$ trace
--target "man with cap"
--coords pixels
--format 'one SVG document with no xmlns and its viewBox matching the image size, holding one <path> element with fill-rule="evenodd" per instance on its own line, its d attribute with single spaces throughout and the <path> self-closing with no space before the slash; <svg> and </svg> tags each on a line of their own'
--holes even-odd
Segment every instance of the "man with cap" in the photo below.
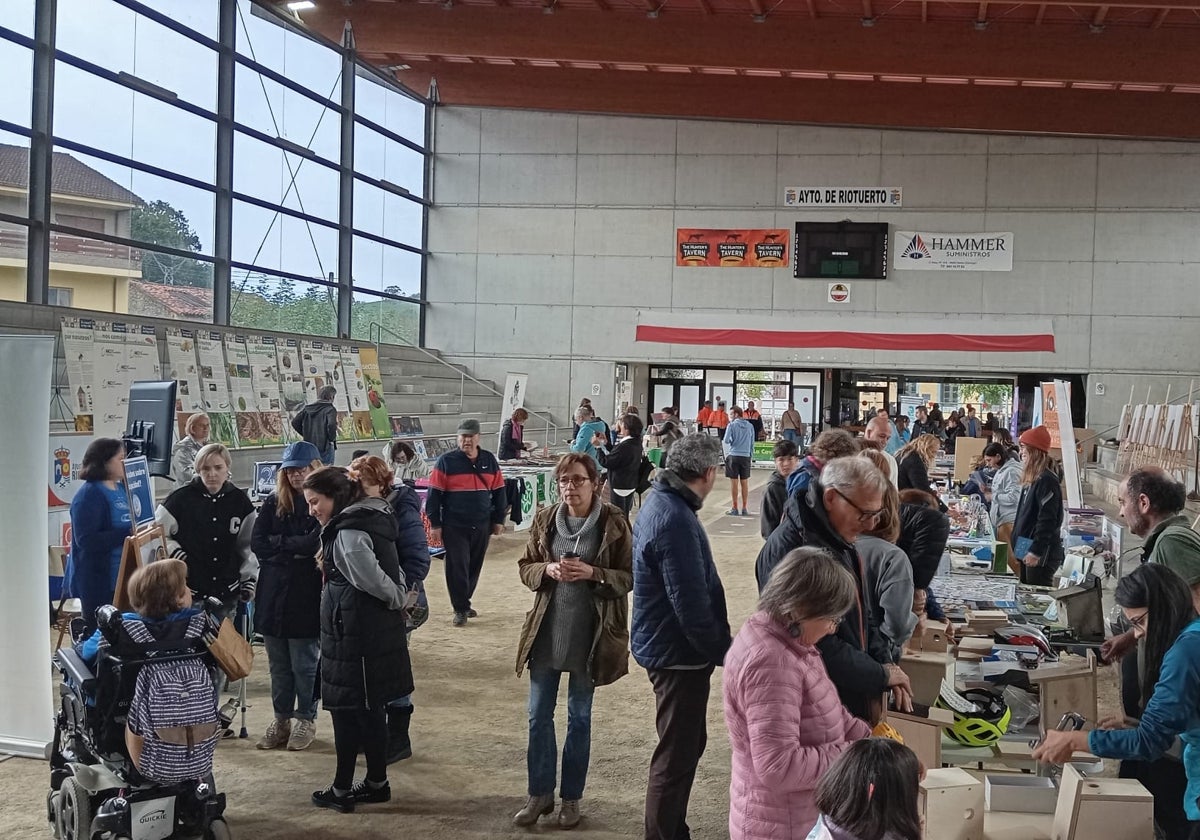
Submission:
<svg viewBox="0 0 1200 840">
<path fill-rule="evenodd" d="M 502 534 L 507 504 L 505 484 L 495 455 L 479 447 L 480 425 L 476 419 L 465 418 L 460 421 L 457 431 L 459 449 L 439 455 L 429 479 L 429 491 L 426 502 L 426 513 L 430 522 L 432 538 L 441 539 L 446 551 L 444 559 L 446 582 L 454 614 L 453 625 L 460 628 L 478 614 L 471 607 L 471 599 L 478 583 L 490 536 Z"/>
</svg>

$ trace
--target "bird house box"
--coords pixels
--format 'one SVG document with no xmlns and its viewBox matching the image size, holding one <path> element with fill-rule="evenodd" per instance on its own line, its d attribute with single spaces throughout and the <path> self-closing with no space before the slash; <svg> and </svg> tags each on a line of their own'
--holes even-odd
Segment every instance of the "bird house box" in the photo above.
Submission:
<svg viewBox="0 0 1200 840">
<path fill-rule="evenodd" d="M 928 769 L 925 779 L 920 782 L 919 808 L 925 828 L 923 840 L 984 840 L 984 787 L 981 781 L 959 767 Z"/>
<path fill-rule="evenodd" d="M 929 652 L 921 651 L 902 654 L 899 666 L 910 679 L 914 701 L 926 705 L 934 705 L 940 692 L 943 680 L 954 686 L 956 661 L 954 657 L 944 652 Z"/>
<path fill-rule="evenodd" d="M 1096 576 L 1088 574 L 1082 583 L 1049 592 L 1058 602 L 1058 622 L 1071 628 L 1077 638 L 1083 641 L 1103 641 L 1105 637 L 1104 614 L 1102 599 L 1101 579 Z"/>
<path fill-rule="evenodd" d="M 1106 840 L 1143 840 L 1154 836 L 1153 797 L 1137 780 L 1129 779 L 1095 778 L 1085 776 L 1070 763 L 1063 766 L 1053 825 L 1052 840 L 1090 840 L 1097 837 Z"/>
<path fill-rule="evenodd" d="M 887 715 L 887 722 L 899 733 L 905 744 L 911 749 L 926 768 L 940 768 L 942 763 L 941 748 L 943 727 L 952 725 L 954 721 L 953 713 L 941 708 L 932 707 L 916 703 L 912 714 L 888 710 Z"/>
</svg>

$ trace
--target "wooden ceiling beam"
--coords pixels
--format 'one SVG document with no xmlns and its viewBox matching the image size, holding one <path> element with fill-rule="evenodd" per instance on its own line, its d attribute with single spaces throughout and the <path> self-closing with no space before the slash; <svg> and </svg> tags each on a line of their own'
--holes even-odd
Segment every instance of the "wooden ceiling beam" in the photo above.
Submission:
<svg viewBox="0 0 1200 840">
<path fill-rule="evenodd" d="M 403 83 L 416 90 L 427 89 L 430 78 L 436 75 L 443 104 L 780 122 L 1017 133 L 1083 134 L 1100 136 L 1200 140 L 1200 108 L 1190 106 L 1193 100 L 1184 94 L 1116 92 L 965 85 L 943 90 L 932 86 L 692 74 L 656 74 L 653 84 L 629 85 L 627 74 L 565 69 L 552 71 L 523 67 L 425 63 L 397 74 Z"/>
<path fill-rule="evenodd" d="M 361 52 L 458 55 L 509 58 L 815 72 L 1153 84 L 1200 85 L 1200 63 L 1195 60 L 1195 33 L 1191 29 L 1111 27 L 1099 39 L 1083 27 L 1008 25 L 989 31 L 987 38 L 964 37 L 961 22 L 885 18 L 869 29 L 846 19 L 786 17 L 755 24 L 750 15 L 669 14 L 649 23 L 643 15 L 572 8 L 569 14 L 546 15 L 534 9 L 458 5 L 449 13 L 438 5 L 407 3 L 396 6 L 320 6 L 331 11 L 307 18 L 318 30 L 341 32 L 345 14 L 350 16 Z M 648 11 L 660 0 L 645 0 Z"/>
<path fill-rule="evenodd" d="M 1102 26 L 1109 11 L 1110 6 L 1100 6 L 1093 17 L 1091 24 L 1094 27 Z"/>
<path fill-rule="evenodd" d="M 1162 8 L 1157 13 L 1151 25 L 1151 29 L 1157 29 L 1161 27 L 1172 10 L 1169 8 Z"/>
</svg>

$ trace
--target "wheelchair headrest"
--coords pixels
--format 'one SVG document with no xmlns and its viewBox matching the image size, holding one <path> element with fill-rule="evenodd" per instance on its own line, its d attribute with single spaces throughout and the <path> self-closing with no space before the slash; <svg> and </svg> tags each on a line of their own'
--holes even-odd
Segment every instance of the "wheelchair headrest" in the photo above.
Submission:
<svg viewBox="0 0 1200 840">
<path fill-rule="evenodd" d="M 97 625 L 102 633 L 102 637 L 111 644 L 115 643 L 119 637 L 122 618 L 119 610 L 113 605 L 100 606 L 96 611 Z"/>
</svg>

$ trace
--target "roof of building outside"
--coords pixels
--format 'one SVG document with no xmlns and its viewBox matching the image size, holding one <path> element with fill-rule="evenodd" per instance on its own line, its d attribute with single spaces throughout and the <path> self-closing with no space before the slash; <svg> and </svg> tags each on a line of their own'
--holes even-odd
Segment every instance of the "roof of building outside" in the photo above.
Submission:
<svg viewBox="0 0 1200 840">
<path fill-rule="evenodd" d="M 129 284 L 130 293 L 142 293 L 166 309 L 175 317 L 207 321 L 211 319 L 213 308 L 213 293 L 211 289 L 183 286 L 175 286 L 131 280 Z"/>
<path fill-rule="evenodd" d="M 138 196 L 106 176 L 65 152 L 54 152 L 52 168 L 52 193 L 60 195 L 75 196 L 135 205 L 143 203 Z M 0 185 L 28 189 L 29 151 L 28 147 L 0 144 Z"/>
</svg>

